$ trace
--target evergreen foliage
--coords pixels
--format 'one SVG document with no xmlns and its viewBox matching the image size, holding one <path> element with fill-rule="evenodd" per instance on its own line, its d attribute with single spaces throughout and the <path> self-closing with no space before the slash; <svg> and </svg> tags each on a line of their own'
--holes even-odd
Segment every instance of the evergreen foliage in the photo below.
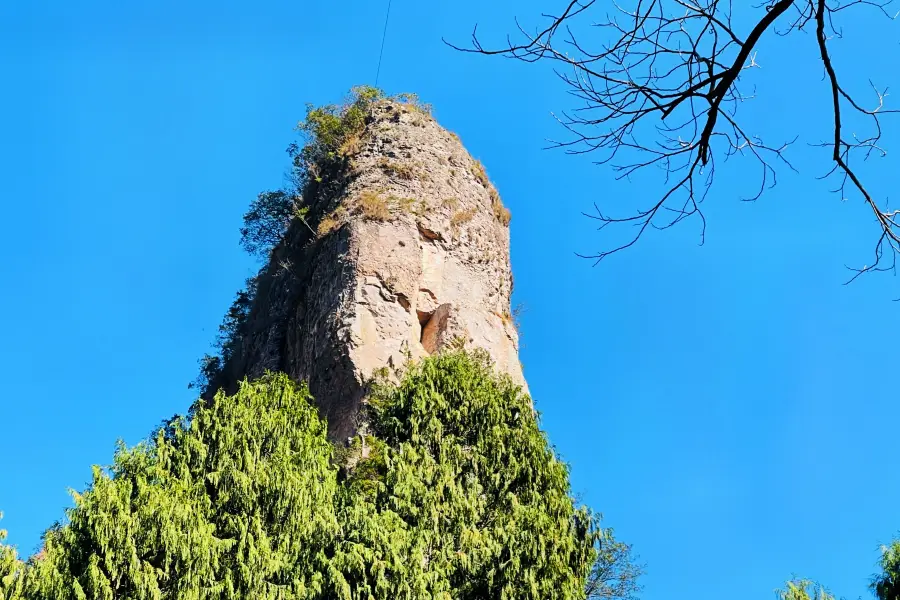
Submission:
<svg viewBox="0 0 900 600">
<path fill-rule="evenodd" d="M 90 488 L 76 498 L 65 522 L 46 531 L 42 553 L 23 567 L 11 549 L 0 546 L 0 591 L 2 600 L 122 599 L 187 600 L 212 599 L 510 599 L 536 600 L 585 598 L 585 584 L 601 542 L 615 542 L 586 509 L 576 509 L 569 494 L 567 467 L 555 457 L 524 394 L 507 379 L 494 375 L 485 356 L 459 352 L 431 358 L 411 368 L 398 385 L 378 384 L 372 400 L 371 431 L 336 453 L 305 386 L 292 383 L 286 375 L 271 374 L 255 382 L 243 382 L 235 396 L 218 393 L 210 402 L 196 403 L 189 418 L 172 419 L 149 440 L 133 448 L 119 447 L 110 469 L 95 468 Z"/>
<path fill-rule="evenodd" d="M 882 553 L 880 563 L 881 573 L 874 578 L 871 585 L 871 589 L 879 600 L 900 600 L 900 540 L 894 540 L 890 545 L 882 548 Z"/>
<path fill-rule="evenodd" d="M 900 540 L 895 539 L 890 545 L 882 547 L 881 557 L 879 562 L 880 572 L 874 576 L 870 585 L 870 589 L 877 600 L 900 600 Z M 835 596 L 826 591 L 822 586 L 806 579 L 796 579 L 787 583 L 786 587 L 777 593 L 779 600 L 835 600 Z"/>
<path fill-rule="evenodd" d="M 787 583 L 785 589 L 777 591 L 778 600 L 835 600 L 835 597 L 821 586 L 809 580 L 803 579 L 795 579 Z"/>
<path fill-rule="evenodd" d="M 296 388 L 285 376 L 273 376 L 255 383 L 245 383 L 234 397 L 217 396 L 209 405 L 197 405 L 190 420 L 176 419 L 156 432 L 154 439 L 131 449 L 120 447 L 109 471 L 94 467 L 92 487 L 83 494 L 74 494 L 75 507 L 67 511 L 68 522 L 45 533 L 45 558 L 31 566 L 28 579 L 29 598 L 53 599 L 74 598 L 174 598 L 313 598 L 320 594 L 329 571 L 323 549 L 336 533 L 337 524 L 331 509 L 335 488 L 325 427 L 312 407 L 305 387 Z"/>
<path fill-rule="evenodd" d="M 895 539 L 890 545 L 881 547 L 881 556 L 879 562 L 880 572 L 871 579 L 870 589 L 877 600 L 900 600 L 900 540 Z M 805 579 L 796 579 L 787 583 L 785 588 L 777 592 L 779 600 L 835 600 L 835 596 L 831 594 L 820 585 Z"/>
<path fill-rule="evenodd" d="M 526 396 L 506 378 L 494 377 L 485 354 L 452 353 L 421 362 L 398 386 L 377 390 L 372 401 L 374 438 L 386 446 L 373 457 L 384 476 L 377 483 L 372 517 L 381 527 L 366 527 L 361 531 L 395 530 L 390 537 L 368 536 L 368 545 L 377 548 L 389 542 L 403 557 L 390 569 L 406 583 L 402 597 L 475 599 L 488 598 L 570 599 L 584 597 L 584 582 L 592 563 L 598 531 L 596 519 L 583 509 L 575 509 L 569 494 L 567 466 L 556 459 L 536 421 Z"/>
<path fill-rule="evenodd" d="M 18 600 L 22 598 L 22 588 L 24 581 L 22 574 L 24 564 L 18 560 L 16 551 L 3 543 L 7 536 L 7 532 L 0 528 L 0 600 Z M 0 518 L 2 518 L 2 513 L 0 513 Z"/>
</svg>

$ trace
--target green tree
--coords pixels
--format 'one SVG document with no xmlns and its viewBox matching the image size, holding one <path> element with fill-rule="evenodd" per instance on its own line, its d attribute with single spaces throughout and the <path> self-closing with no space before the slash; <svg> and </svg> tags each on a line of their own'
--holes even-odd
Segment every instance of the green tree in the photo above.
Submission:
<svg viewBox="0 0 900 600">
<path fill-rule="evenodd" d="M 880 600 L 900 600 L 900 540 L 894 540 L 890 545 L 882 547 L 882 552 L 880 562 L 881 573 L 874 578 L 870 587 L 876 597 Z"/>
<path fill-rule="evenodd" d="M 385 97 L 381 90 L 368 86 L 358 86 L 351 89 L 349 96 L 343 104 L 317 107 L 308 104 L 305 118 L 298 124 L 297 129 L 303 137 L 303 145 L 292 143 L 287 150 L 292 162 L 289 188 L 285 190 L 267 191 L 259 194 L 243 217 L 243 226 L 240 230 L 242 247 L 252 255 L 265 259 L 269 253 L 281 240 L 294 218 L 305 215 L 308 207 L 304 206 L 304 198 L 311 185 L 321 183 L 328 173 L 349 154 L 365 127 L 365 120 L 372 103 Z"/>
<path fill-rule="evenodd" d="M 612 529 L 605 529 L 602 534 L 598 548 L 597 556 L 586 583 L 586 595 L 588 600 L 635 600 L 642 588 L 639 582 L 644 567 L 636 562 L 630 545 L 617 541 L 613 535 Z"/>
<path fill-rule="evenodd" d="M 486 355 L 459 352 L 431 358 L 411 367 L 398 385 L 381 382 L 374 387 L 367 430 L 348 447 L 332 447 L 305 386 L 292 383 L 286 375 L 270 374 L 254 383 L 244 382 L 233 397 L 220 392 L 208 402 L 197 402 L 188 418 L 176 418 L 159 428 L 150 440 L 133 448 L 118 447 L 111 468 L 94 468 L 92 485 L 76 498 L 65 522 L 47 530 L 41 555 L 22 566 L 10 549 L 0 546 L 1 600 L 124 599 L 182 600 L 239 598 L 349 600 L 404 599 L 584 599 L 588 577 L 616 542 L 587 509 L 576 507 L 570 495 L 567 467 L 553 453 L 526 395 L 507 378 L 494 375 Z"/>
<path fill-rule="evenodd" d="M 363 471 L 366 483 L 375 482 L 367 501 L 376 509 L 356 522 L 362 545 L 392 558 L 382 578 L 362 584 L 367 593 L 379 592 L 387 581 L 404 582 L 387 597 L 482 599 L 489 598 L 567 599 L 584 597 L 584 583 L 592 565 L 599 536 L 597 520 L 584 509 L 576 509 L 570 497 L 567 466 L 556 458 L 539 426 L 527 396 L 507 378 L 495 377 L 485 354 L 456 352 L 429 359 L 412 368 L 400 385 L 377 388 L 371 401 L 373 434 L 367 442 L 373 467 Z M 349 478 L 352 487 L 358 481 L 355 470 Z"/>
<path fill-rule="evenodd" d="M 297 387 L 281 375 L 246 384 L 232 398 L 220 394 L 207 406 L 198 403 L 190 420 L 176 419 L 156 432 L 155 439 L 131 449 L 120 447 L 109 470 L 94 467 L 92 486 L 83 494 L 74 494 L 75 506 L 67 512 L 68 522 L 45 533 L 45 557 L 31 568 L 29 588 L 33 597 L 47 600 L 67 598 L 174 598 L 312 598 L 320 594 L 330 574 L 324 549 L 338 531 L 332 507 L 336 483 L 330 462 L 331 448 L 325 437 L 325 427 L 311 405 L 306 387 Z"/>
<path fill-rule="evenodd" d="M 835 597 L 826 590 L 820 585 L 805 579 L 795 579 L 787 583 L 784 589 L 778 590 L 776 594 L 779 600 L 835 600 Z"/>
<path fill-rule="evenodd" d="M 266 258 L 269 252 L 279 243 L 287 229 L 294 215 L 297 199 L 292 193 L 282 190 L 261 192 L 251 204 L 250 208 L 243 216 L 244 225 L 240 230 L 242 248 L 250 254 L 262 258 Z"/>
<path fill-rule="evenodd" d="M 7 536 L 7 532 L 0 528 L 0 600 L 19 600 L 22 596 L 23 577 L 22 577 L 24 565 L 18 558 L 15 549 L 3 543 Z M 2 518 L 2 513 L 0 513 L 0 518 Z"/>
</svg>

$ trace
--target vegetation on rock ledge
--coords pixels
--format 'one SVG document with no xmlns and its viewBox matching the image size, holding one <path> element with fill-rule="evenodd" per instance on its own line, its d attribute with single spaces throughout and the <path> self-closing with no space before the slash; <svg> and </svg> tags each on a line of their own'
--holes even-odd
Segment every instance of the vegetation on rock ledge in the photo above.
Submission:
<svg viewBox="0 0 900 600">
<path fill-rule="evenodd" d="M 307 105 L 305 118 L 296 126 L 302 137 L 302 144 L 292 143 L 286 148 L 292 162 L 286 189 L 260 192 L 243 217 L 240 244 L 245 251 L 261 260 L 266 260 L 277 245 L 281 242 L 292 223 L 299 218 L 315 235 L 326 235 L 340 226 L 348 213 L 343 205 L 327 214 L 314 215 L 318 222 L 314 227 L 307 222 L 310 212 L 309 201 L 319 186 L 327 184 L 330 177 L 339 172 L 351 155 L 357 151 L 371 107 L 377 101 L 389 99 L 402 103 L 421 114 L 430 114 L 431 107 L 424 104 L 413 94 L 388 95 L 372 86 L 353 87 L 344 103 L 319 106 Z M 188 387 L 197 387 L 205 393 L 216 381 L 240 340 L 242 328 L 254 300 L 256 291 L 254 277 L 238 294 L 219 329 L 214 346 L 216 352 L 200 358 L 200 374 Z M 389 216 L 387 204 L 377 194 L 361 197 L 353 209 L 367 218 L 385 221 Z"/>
<path fill-rule="evenodd" d="M 286 190 L 264 192 L 259 195 L 243 218 L 244 224 L 241 230 L 241 245 L 251 254 L 264 259 L 283 237 L 294 217 L 305 217 L 304 200 L 311 185 L 321 183 L 340 161 L 358 147 L 360 134 L 364 131 L 366 117 L 372 104 L 386 97 L 382 91 L 368 85 L 352 88 L 350 95 L 343 105 L 307 106 L 305 119 L 298 124 L 297 129 L 304 138 L 304 144 L 291 143 L 286 151 L 291 158 L 290 187 Z"/>
<path fill-rule="evenodd" d="M 359 149 L 367 118 L 374 103 L 387 99 L 401 103 L 419 115 L 430 115 L 432 107 L 421 102 L 416 95 L 407 93 L 389 96 L 379 89 L 369 86 L 353 87 L 343 103 L 320 106 L 307 105 L 305 118 L 296 126 L 302 137 L 302 144 L 293 143 L 286 149 L 292 161 L 286 189 L 260 192 L 243 217 L 240 244 L 245 251 L 261 260 L 268 259 L 295 220 L 302 220 L 308 230 L 319 237 L 325 236 L 338 229 L 351 214 L 361 215 L 366 220 L 388 221 L 394 209 L 405 213 L 420 214 L 424 211 L 423 205 L 410 198 L 385 197 L 376 190 L 366 190 L 345 206 L 341 205 L 324 214 L 310 215 L 310 202 L 317 190 L 347 166 L 347 162 Z M 188 387 L 198 387 L 204 393 L 216 391 L 215 384 L 239 343 L 243 327 L 256 294 L 256 278 L 251 278 L 238 294 L 221 325 L 214 344 L 215 353 L 204 355 L 200 360 L 200 374 Z M 510 212 L 502 203 L 481 162 L 475 160 L 470 167 L 471 174 L 490 194 L 492 215 L 504 226 L 510 223 Z M 415 177 L 413 166 L 383 158 L 378 166 L 397 179 L 409 180 Z M 451 216 L 451 226 L 455 228 L 474 217 L 475 208 L 456 212 Z M 309 224 L 308 217 L 316 224 Z"/>
</svg>

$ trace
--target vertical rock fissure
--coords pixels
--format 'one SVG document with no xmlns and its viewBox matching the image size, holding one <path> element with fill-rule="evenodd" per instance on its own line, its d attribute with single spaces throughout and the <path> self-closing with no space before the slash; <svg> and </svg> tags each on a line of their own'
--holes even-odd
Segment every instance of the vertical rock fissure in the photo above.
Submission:
<svg viewBox="0 0 900 600">
<path fill-rule="evenodd" d="M 432 352 L 425 348 L 425 332 L 430 322 L 434 315 L 434 311 L 429 312 L 418 312 L 418 319 L 420 327 L 419 341 L 426 353 L 431 354 Z"/>
</svg>

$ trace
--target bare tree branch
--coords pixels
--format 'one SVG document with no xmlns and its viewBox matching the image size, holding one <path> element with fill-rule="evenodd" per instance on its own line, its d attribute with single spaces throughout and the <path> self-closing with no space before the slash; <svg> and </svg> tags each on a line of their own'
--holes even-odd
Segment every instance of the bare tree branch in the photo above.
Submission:
<svg viewBox="0 0 900 600">
<path fill-rule="evenodd" d="M 896 217 L 899 211 L 886 212 L 882 210 L 866 189 L 857 175 L 850 166 L 850 152 L 863 149 L 867 158 L 873 149 L 878 149 L 878 142 L 881 137 L 881 127 L 877 116 L 882 111 L 884 95 L 875 90 L 879 100 L 879 106 L 873 110 L 863 109 L 840 85 L 828 50 L 826 31 L 829 10 L 825 0 L 817 0 L 816 19 L 816 35 L 822 61 L 831 87 L 834 122 L 834 135 L 832 143 L 832 158 L 835 163 L 835 170 L 843 174 L 839 190 L 843 199 L 848 182 L 860 193 L 874 214 L 881 227 L 881 233 L 875 246 L 875 255 L 873 263 L 858 269 L 854 269 L 855 273 L 848 283 L 854 280 L 862 274 L 874 270 L 894 270 L 900 246 Z M 861 140 L 855 137 L 852 142 L 845 139 L 842 127 L 842 99 L 859 113 L 871 116 L 875 125 L 876 132 L 873 136 Z M 891 257 L 889 267 L 882 265 L 886 243 L 889 249 Z M 858 0 L 855 4 L 872 4 Z"/>
<path fill-rule="evenodd" d="M 599 261 L 633 245 L 650 229 L 665 230 L 695 215 L 701 223 L 701 244 L 705 234 L 706 220 L 700 208 L 715 179 L 716 157 L 725 160 L 737 155 L 756 163 L 760 183 L 744 200 L 753 201 L 777 183 L 776 166 L 793 168 L 785 153 L 797 138 L 772 144 L 749 132 L 747 124 L 739 119 L 738 107 L 753 98 L 739 87 L 744 71 L 758 67 L 755 56 L 767 33 L 788 36 L 815 22 L 817 47 L 831 90 L 834 119 L 834 139 L 819 145 L 831 148 L 834 167 L 826 176 L 836 176 L 842 199 L 850 188 L 859 193 L 872 211 L 880 228 L 873 264 L 854 271 L 853 279 L 866 271 L 892 269 L 900 248 L 897 211 L 887 211 L 867 190 L 851 164 L 851 154 L 864 160 L 873 155 L 884 156 L 880 117 L 898 111 L 884 109 L 887 91 L 871 86 L 878 102 L 869 110 L 841 85 L 828 49 L 828 39 L 841 36 L 833 21 L 836 14 L 855 7 L 868 7 L 889 18 L 895 18 L 887 10 L 894 0 L 771 0 L 754 8 L 760 12 L 745 35 L 735 23 L 732 0 L 631 0 L 627 7 L 618 1 L 570 0 L 559 16 L 545 15 L 550 24 L 531 35 L 516 21 L 522 41 L 514 43 L 508 35 L 505 46 L 487 50 L 474 29 L 470 48 L 447 44 L 460 51 L 502 56 L 528 62 L 549 61 L 563 67 L 555 72 L 582 106 L 555 117 L 570 135 L 567 140 L 550 144 L 572 154 L 599 153 L 597 164 L 609 164 L 618 178 L 627 178 L 650 167 L 661 170 L 666 189 L 633 215 L 612 216 L 594 204 L 594 212 L 585 215 L 599 222 L 599 230 L 612 226 L 633 226 L 622 241 L 586 257 Z M 613 13 L 590 25 L 601 33 L 593 50 L 575 35 L 574 26 L 603 4 Z M 842 109 L 870 119 L 872 134 L 846 137 L 842 127 Z M 883 263 L 885 251 L 892 256 L 889 267 Z"/>
</svg>

